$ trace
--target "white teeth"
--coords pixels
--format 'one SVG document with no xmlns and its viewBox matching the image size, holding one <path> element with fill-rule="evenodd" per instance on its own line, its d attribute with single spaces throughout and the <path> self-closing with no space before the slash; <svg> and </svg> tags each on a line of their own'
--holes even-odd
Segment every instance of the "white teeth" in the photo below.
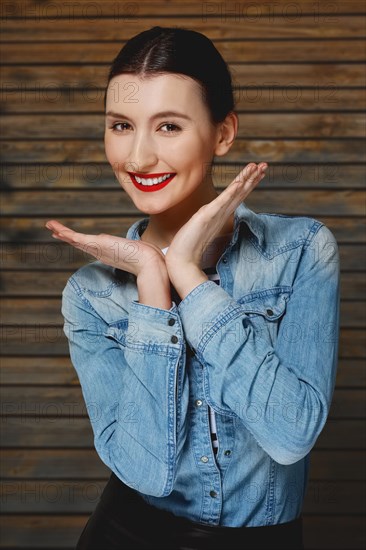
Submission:
<svg viewBox="0 0 366 550">
<path fill-rule="evenodd" d="M 141 184 L 144 185 L 148 186 L 155 185 L 159 183 L 161 183 L 167 179 L 171 176 L 171 174 L 167 174 L 159 178 L 149 178 L 145 179 L 135 176 L 136 181 Z"/>
</svg>

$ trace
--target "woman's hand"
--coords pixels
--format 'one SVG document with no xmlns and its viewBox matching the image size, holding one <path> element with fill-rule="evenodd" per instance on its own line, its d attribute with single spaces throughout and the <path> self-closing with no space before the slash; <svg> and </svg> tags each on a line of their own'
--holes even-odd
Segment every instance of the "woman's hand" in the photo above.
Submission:
<svg viewBox="0 0 366 550">
<path fill-rule="evenodd" d="M 115 267 L 133 274 L 137 276 L 141 273 L 143 269 L 149 270 L 149 267 L 155 266 L 158 262 L 166 264 L 164 255 L 158 247 L 152 244 L 139 240 L 132 240 L 105 234 L 92 235 L 76 232 L 55 220 L 51 220 L 46 223 L 46 227 L 53 232 L 52 236 L 57 239 L 69 244 L 82 251 L 93 256 L 98 260 L 110 266 Z"/>
<path fill-rule="evenodd" d="M 174 286 L 178 274 L 187 274 L 190 270 L 197 273 L 201 268 L 202 257 L 205 251 L 218 235 L 228 219 L 240 204 L 251 192 L 264 176 L 267 164 L 261 162 L 258 166 L 254 163 L 249 163 L 218 197 L 198 210 L 192 217 L 175 235 L 170 245 L 165 258 L 169 276 Z"/>
</svg>

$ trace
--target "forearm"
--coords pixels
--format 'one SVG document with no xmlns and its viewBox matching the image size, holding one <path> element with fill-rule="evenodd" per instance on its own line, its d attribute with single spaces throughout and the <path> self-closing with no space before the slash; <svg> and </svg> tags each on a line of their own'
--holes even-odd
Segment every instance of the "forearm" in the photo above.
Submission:
<svg viewBox="0 0 366 550">
<path fill-rule="evenodd" d="M 157 263 L 155 267 L 148 272 L 145 270 L 138 274 L 137 279 L 137 284 L 139 303 L 162 309 L 170 310 L 172 304 L 169 277 L 165 265 L 162 263 Z"/>
</svg>

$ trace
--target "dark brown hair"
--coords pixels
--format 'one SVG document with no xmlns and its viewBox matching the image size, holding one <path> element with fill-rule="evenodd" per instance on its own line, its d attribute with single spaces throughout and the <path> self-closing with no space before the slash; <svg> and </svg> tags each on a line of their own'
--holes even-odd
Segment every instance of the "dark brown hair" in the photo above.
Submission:
<svg viewBox="0 0 366 550">
<path fill-rule="evenodd" d="M 210 113 L 212 124 L 222 122 L 230 111 L 235 109 L 231 75 L 228 66 L 210 39 L 201 33 L 184 28 L 156 26 L 136 35 L 126 42 L 114 60 L 109 71 L 107 84 L 104 99 L 104 106 L 106 106 L 106 96 L 109 83 L 112 78 L 121 74 L 128 73 L 137 75 L 142 78 L 167 73 L 183 74 L 192 78 L 200 84 L 204 100 Z"/>
</svg>

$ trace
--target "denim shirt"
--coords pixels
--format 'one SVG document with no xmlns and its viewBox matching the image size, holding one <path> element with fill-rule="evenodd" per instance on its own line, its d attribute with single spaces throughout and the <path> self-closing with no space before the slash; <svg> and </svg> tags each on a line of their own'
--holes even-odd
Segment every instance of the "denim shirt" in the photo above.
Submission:
<svg viewBox="0 0 366 550">
<path fill-rule="evenodd" d="M 216 264 L 220 286 L 210 279 L 198 285 L 178 304 L 173 299 L 169 310 L 139 303 L 135 276 L 97 261 L 85 265 L 70 277 L 63 292 L 62 309 L 72 362 L 77 372 L 94 435 L 94 445 L 102 461 L 126 484 L 136 490 L 147 503 L 202 524 L 232 527 L 269 525 L 291 521 L 301 514 L 309 474 L 309 454 L 326 422 L 334 390 L 337 366 L 339 330 L 340 272 L 338 247 L 334 234 L 321 222 L 312 218 L 253 212 L 243 202 L 236 208 L 232 238 Z M 208 407 L 215 411 L 219 450 L 215 458 L 211 442 Z M 148 223 L 148 217 L 135 222 L 128 230 L 126 239 L 139 240 Z"/>
</svg>

